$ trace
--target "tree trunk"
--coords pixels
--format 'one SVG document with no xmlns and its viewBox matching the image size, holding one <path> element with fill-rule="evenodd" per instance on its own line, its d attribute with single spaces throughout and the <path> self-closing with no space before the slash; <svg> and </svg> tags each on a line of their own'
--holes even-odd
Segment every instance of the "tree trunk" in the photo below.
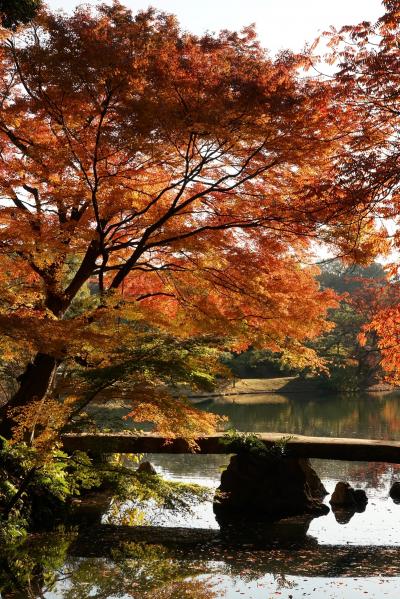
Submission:
<svg viewBox="0 0 400 599">
<path fill-rule="evenodd" d="M 20 386 L 18 390 L 14 395 L 0 410 L 0 434 L 8 439 L 12 437 L 12 427 L 16 424 L 8 414 L 8 410 L 29 405 L 33 401 L 42 399 L 47 392 L 51 383 L 54 372 L 57 366 L 57 362 L 55 358 L 49 355 L 42 353 L 37 353 L 32 363 L 29 363 L 25 371 L 19 378 Z"/>
<path fill-rule="evenodd" d="M 49 390 L 58 364 L 55 358 L 45 353 L 39 352 L 25 370 L 19 378 L 20 387 L 14 395 L 4 406 L 0 407 L 0 434 L 8 439 L 12 437 L 12 429 L 15 423 L 8 413 L 10 409 L 23 407 L 43 398 Z M 93 239 L 88 246 L 86 253 L 79 267 L 72 280 L 64 292 L 59 292 L 53 272 L 53 278 L 48 274 L 47 278 L 42 277 L 46 285 L 46 300 L 45 305 L 56 317 L 61 319 L 82 286 L 90 277 L 96 265 L 96 260 L 100 253 L 100 247 L 98 239 Z"/>
</svg>

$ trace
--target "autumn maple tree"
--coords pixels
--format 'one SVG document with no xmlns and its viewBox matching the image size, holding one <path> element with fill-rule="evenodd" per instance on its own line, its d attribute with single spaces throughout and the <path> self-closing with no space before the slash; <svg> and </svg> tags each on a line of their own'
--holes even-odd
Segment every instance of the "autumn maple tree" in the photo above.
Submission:
<svg viewBox="0 0 400 599">
<path fill-rule="evenodd" d="M 351 135 L 347 137 L 340 162 L 337 166 L 336 183 L 332 198 L 338 193 L 349 202 L 356 200 L 364 205 L 365 214 L 386 224 L 392 232 L 390 236 L 393 263 L 387 266 L 388 285 L 386 293 L 391 301 L 382 301 L 383 297 L 377 297 L 376 308 L 369 318 L 360 339 L 366 345 L 371 336 L 377 336 L 382 359 L 381 364 L 389 380 L 398 384 L 400 377 L 400 356 L 399 347 L 400 325 L 400 305 L 398 301 L 399 265 L 396 256 L 399 250 L 400 180 L 399 158 L 400 154 L 400 89 L 399 85 L 400 59 L 399 39 L 400 31 L 400 5 L 398 0 L 384 0 L 385 13 L 376 23 L 364 22 L 328 32 L 330 50 L 329 59 L 335 66 L 335 75 L 332 82 L 337 94 L 337 103 L 343 105 L 343 99 L 349 110 L 357 111 L 360 117 Z"/>
<path fill-rule="evenodd" d="M 322 287 L 334 289 L 339 295 L 340 299 L 338 307 L 329 311 L 329 318 L 336 326 L 315 340 L 312 344 L 319 356 L 326 359 L 327 370 L 323 378 L 325 385 L 334 390 L 345 391 L 357 390 L 380 382 L 384 376 L 380 364 L 382 356 L 377 345 L 378 340 L 374 331 L 365 334 L 376 314 L 383 310 L 394 307 L 399 301 L 399 285 L 387 278 L 384 267 L 376 262 L 366 266 L 344 264 L 337 259 L 321 266 L 321 273 L 318 278 Z"/>
<path fill-rule="evenodd" d="M 71 17 L 42 11 L 32 24 L 12 35 L 4 33 L 1 49 L 0 130 L 0 264 L 2 352 L 6 358 L 18 351 L 27 360 L 16 391 L 2 407 L 2 432 L 9 436 L 13 420 L 10 412 L 18 408 L 32 415 L 52 387 L 58 367 L 68 360 L 84 366 L 108 364 L 115 353 L 140 342 L 140 336 L 158 333 L 177 339 L 223 338 L 225 347 L 242 348 L 252 344 L 285 353 L 301 362 L 316 362 L 316 355 L 302 343 L 326 329 L 325 311 L 333 302 L 332 292 L 319 290 L 314 270 L 306 265 L 310 241 L 318 237 L 337 245 L 341 251 L 371 253 L 374 223 L 365 218 L 364 202 L 340 192 L 334 173 L 357 114 L 348 107 L 332 109 L 338 93 L 329 83 L 298 76 L 303 59 L 284 52 L 273 61 L 257 42 L 253 29 L 198 37 L 180 30 L 174 17 L 151 10 L 133 15 L 116 1 L 111 6 L 101 5 L 95 12 L 79 7 Z M 89 301 L 78 304 L 85 291 Z"/>
</svg>

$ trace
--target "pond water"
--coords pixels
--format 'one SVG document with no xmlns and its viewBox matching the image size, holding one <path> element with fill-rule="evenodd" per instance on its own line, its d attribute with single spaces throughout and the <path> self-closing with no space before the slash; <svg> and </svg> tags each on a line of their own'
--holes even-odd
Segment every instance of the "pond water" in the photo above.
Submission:
<svg viewBox="0 0 400 599">
<path fill-rule="evenodd" d="M 0 597 L 43 597 L 47 599 L 122 598 L 198 599 L 215 597 L 260 599 L 281 598 L 290 599 L 332 597 L 351 599 L 368 596 L 395 599 L 400 598 L 400 505 L 396 505 L 388 496 L 391 484 L 400 478 L 400 467 L 395 465 L 313 460 L 313 465 L 330 494 L 339 480 L 350 482 L 354 487 L 365 489 L 368 499 L 366 511 L 354 514 L 348 522 L 338 522 L 332 512 L 303 525 L 278 527 L 272 539 L 270 530 L 246 530 L 221 543 L 218 539 L 218 527 L 213 514 L 211 501 L 206 501 L 194 507 L 190 516 L 155 512 L 150 518 L 151 525 L 209 530 L 210 540 L 200 547 L 130 543 L 128 557 L 117 550 L 101 550 L 101 540 L 93 541 L 96 552 L 80 551 L 77 543 L 71 551 L 71 540 L 50 535 L 33 542 L 20 553 L 0 563 Z M 361 395 L 354 397 L 308 398 L 298 394 L 230 397 L 228 403 L 213 401 L 203 404 L 203 408 L 228 417 L 232 427 L 244 431 L 269 431 L 321 436 L 359 437 L 383 439 L 400 439 L 400 393 L 383 395 Z M 230 456 L 169 455 L 146 455 L 158 472 L 171 479 L 196 482 L 214 489 L 218 486 L 221 472 Z M 28 582 L 17 585 L 21 575 L 12 572 L 13 568 L 29 571 Z"/>
</svg>

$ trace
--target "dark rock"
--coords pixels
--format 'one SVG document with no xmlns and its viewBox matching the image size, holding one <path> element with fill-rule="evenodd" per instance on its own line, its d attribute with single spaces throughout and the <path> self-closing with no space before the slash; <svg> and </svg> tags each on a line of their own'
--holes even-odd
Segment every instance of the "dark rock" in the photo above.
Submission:
<svg viewBox="0 0 400 599">
<path fill-rule="evenodd" d="M 309 460 L 269 455 L 257 455 L 245 453 L 233 455 L 226 470 L 222 473 L 220 486 L 217 490 L 214 500 L 214 510 L 217 520 L 221 525 L 228 522 L 253 521 L 277 521 L 288 517 L 308 514 L 312 517 L 323 515 L 329 512 L 329 508 L 321 502 L 320 497 L 326 492 L 316 473 L 311 467 Z"/>
<path fill-rule="evenodd" d="M 339 508 L 332 506 L 332 511 L 338 524 L 344 525 L 348 523 L 354 515 L 356 513 L 355 509 L 349 509 Z"/>
<path fill-rule="evenodd" d="M 368 499 L 364 490 L 358 489 L 357 490 L 353 489 L 349 483 L 343 482 L 338 482 L 332 495 L 330 500 L 330 504 L 335 507 L 354 508 L 354 511 L 363 511 L 362 508 L 366 506 Z"/>
<path fill-rule="evenodd" d="M 150 475 L 156 475 L 157 473 L 153 465 L 148 461 L 143 461 L 145 462 L 140 463 L 136 471 L 139 473 L 144 473 Z"/>
<path fill-rule="evenodd" d="M 330 501 L 336 521 L 340 524 L 346 524 L 349 522 L 356 512 L 360 513 L 365 511 L 368 500 L 367 496 L 364 490 L 360 489 L 353 489 L 349 483 L 343 482 L 338 482 L 333 493 Z"/>
<path fill-rule="evenodd" d="M 315 471 L 311 466 L 309 459 L 303 459 L 299 458 L 298 461 L 300 465 L 306 476 L 306 479 L 309 487 L 310 493 L 313 498 L 322 498 L 329 494 L 319 477 Z"/>
<path fill-rule="evenodd" d="M 355 506 L 354 492 L 349 483 L 343 482 L 338 482 L 332 495 L 330 501 L 330 505 L 345 506 Z"/>
<path fill-rule="evenodd" d="M 397 482 L 394 482 L 390 490 L 389 494 L 395 503 L 400 503 L 400 483 L 399 481 L 395 481 Z"/>
<path fill-rule="evenodd" d="M 357 510 L 358 512 L 365 511 L 365 508 L 368 502 L 368 498 L 365 491 L 361 489 L 355 489 L 354 491 L 354 495 L 357 506 Z"/>
</svg>

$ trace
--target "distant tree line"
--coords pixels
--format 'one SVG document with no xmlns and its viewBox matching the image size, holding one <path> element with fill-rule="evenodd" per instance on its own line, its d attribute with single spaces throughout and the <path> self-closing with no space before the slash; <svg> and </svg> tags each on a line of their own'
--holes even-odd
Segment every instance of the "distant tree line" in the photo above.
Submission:
<svg viewBox="0 0 400 599">
<path fill-rule="evenodd" d="M 340 297 L 338 307 L 329 310 L 328 316 L 333 325 L 332 329 L 320 336 L 310 344 L 326 364 L 326 371 L 318 375 L 322 388 L 334 391 L 349 391 L 370 386 L 383 380 L 384 374 L 381 364 L 381 353 L 378 347 L 376 335 L 369 331 L 363 340 L 362 335 L 363 328 L 380 309 L 395 304 L 398 297 L 398 285 L 392 281 L 389 285 L 383 265 L 375 262 L 367 266 L 357 265 L 347 265 L 337 258 L 322 265 L 320 274 L 317 278 L 322 289 L 333 289 Z M 239 354 L 230 353 L 224 355 L 223 361 L 232 371 L 235 376 L 243 378 L 266 378 L 299 374 L 305 376 L 311 375 L 307 370 L 292 368 L 286 364 L 281 355 L 265 350 L 251 348 Z"/>
</svg>

